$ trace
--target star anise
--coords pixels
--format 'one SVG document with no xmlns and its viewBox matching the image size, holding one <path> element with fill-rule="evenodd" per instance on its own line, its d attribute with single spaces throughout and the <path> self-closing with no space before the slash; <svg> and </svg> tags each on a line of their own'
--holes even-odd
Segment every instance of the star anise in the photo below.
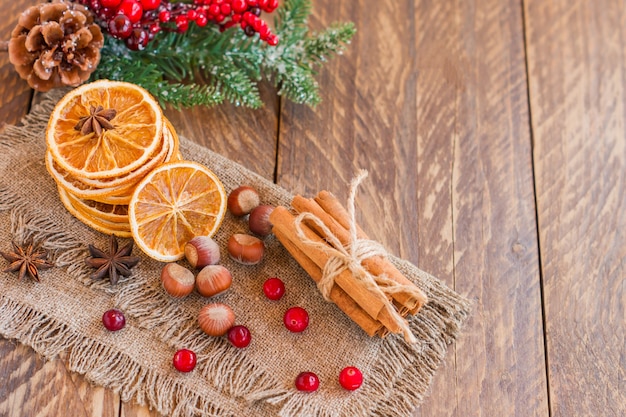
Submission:
<svg viewBox="0 0 626 417">
<path fill-rule="evenodd" d="M 113 129 L 114 125 L 110 121 L 115 117 L 117 113 L 115 109 L 105 109 L 100 105 L 96 107 L 90 106 L 90 115 L 81 117 L 73 129 L 81 130 L 81 134 L 86 135 L 93 132 L 99 137 L 102 133 L 103 129 Z"/>
<path fill-rule="evenodd" d="M 22 280 L 27 273 L 33 280 L 40 282 L 38 271 L 51 268 L 55 265 L 47 260 L 47 251 L 34 244 L 31 242 L 26 245 L 20 246 L 13 242 L 12 241 L 13 252 L 6 253 L 1 251 L 0 254 L 11 264 L 2 271 L 5 272 L 12 272 L 19 271 L 17 279 Z"/>
<path fill-rule="evenodd" d="M 140 258 L 135 256 L 130 256 L 133 246 L 132 241 L 127 245 L 118 250 L 118 243 L 115 235 L 111 235 L 110 242 L 109 252 L 107 253 L 90 244 L 88 247 L 91 257 L 86 259 L 86 264 L 97 269 L 91 276 L 92 279 L 102 279 L 108 276 L 111 284 L 116 284 L 120 276 L 129 276 L 131 273 L 131 269 L 139 263 Z"/>
</svg>

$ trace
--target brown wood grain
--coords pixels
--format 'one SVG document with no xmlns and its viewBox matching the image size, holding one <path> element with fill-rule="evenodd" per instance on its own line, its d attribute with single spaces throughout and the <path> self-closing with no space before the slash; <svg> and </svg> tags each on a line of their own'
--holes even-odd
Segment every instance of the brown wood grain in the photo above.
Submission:
<svg viewBox="0 0 626 417">
<path fill-rule="evenodd" d="M 200 107 L 178 110 L 170 108 L 166 111 L 167 116 L 177 130 L 178 134 L 188 138 L 232 160 L 241 164 L 269 180 L 273 180 L 276 150 L 276 143 L 278 124 L 278 100 L 275 89 L 267 83 L 260 83 L 260 93 L 265 106 L 259 109 L 249 109 L 238 107 L 232 104 L 225 104 L 212 108 Z"/>
<path fill-rule="evenodd" d="M 14 124 L 22 117 L 26 114 L 29 108 L 31 96 L 31 90 L 26 82 L 20 78 L 14 70 L 12 65 L 9 61 L 8 52 L 4 52 L 0 51 L 0 132 L 6 124 Z M 0 20 L 0 40 L 8 40 L 17 20 L 17 16 L 30 5 L 40 3 L 35 0 L 29 0 L 17 2 L 2 2 L 2 7 L 3 19 Z"/>
<path fill-rule="evenodd" d="M 0 416 L 8 417 L 55 416 L 90 417 L 117 417 L 119 408 L 119 397 L 106 389 L 90 385 L 83 377 L 67 371 L 62 359 L 45 361 L 30 348 L 13 341 L 3 340 L 0 344 L 0 397 Z"/>
<path fill-rule="evenodd" d="M 626 7 L 621 1 L 459 0 L 330 1 L 315 0 L 311 26 L 317 30 L 336 20 L 353 20 L 359 31 L 346 53 L 325 64 L 318 77 L 323 101 L 315 110 L 278 99 L 274 87 L 261 85 L 265 108 L 251 111 L 231 105 L 166 112 L 179 133 L 239 163 L 294 192 L 309 196 L 325 188 L 346 199 L 348 182 L 358 167 L 371 173 L 358 192 L 359 222 L 370 236 L 381 241 L 392 253 L 413 262 L 475 300 L 474 311 L 461 339 L 451 347 L 426 401 L 414 416 L 531 416 L 626 415 L 625 293 L 626 259 L 626 142 L 624 135 L 626 124 Z M 62 359 L 46 361 L 18 342 L 0 339 L 0 416 L 157 417 L 158 413 L 134 404 L 124 404 L 109 390 L 91 386 L 83 377 L 66 371 Z M 0 125 L 17 122 L 29 109 L 32 91 L 13 72 L 6 55 L 0 52 Z M 5 16 L 15 16 L 32 2 L 0 1 Z M 0 35 L 6 39 L 16 20 L 7 18 L 0 22 Z M 545 321 L 542 316 L 542 281 Z"/>
<path fill-rule="evenodd" d="M 626 117 L 626 28 L 626 6 L 620 1 L 591 2 L 558 0 L 550 2 L 527 0 L 524 4 L 526 13 L 530 92 L 539 224 L 545 299 L 545 309 L 552 416 L 590 415 L 626 416 L 626 342 L 625 338 L 626 282 L 626 147 L 625 131 Z"/>
<path fill-rule="evenodd" d="M 371 176 L 359 192 L 361 223 L 370 234 L 379 238 L 390 251 L 414 262 L 476 300 L 475 310 L 465 335 L 450 352 L 445 369 L 438 374 L 430 398 L 416 415 L 434 416 L 548 415 L 542 328 L 537 239 L 534 213 L 530 141 L 524 60 L 522 12 L 518 1 L 352 2 L 337 7 L 331 1 L 318 1 L 319 19 L 327 22 L 336 19 L 354 19 L 360 30 L 345 57 L 333 61 L 319 74 L 324 101 L 315 111 L 287 103 L 281 116 L 278 177 L 280 185 L 305 194 L 325 187 L 345 198 L 346 184 L 356 168 L 367 168 Z M 407 15 L 413 4 L 415 13 Z"/>
</svg>

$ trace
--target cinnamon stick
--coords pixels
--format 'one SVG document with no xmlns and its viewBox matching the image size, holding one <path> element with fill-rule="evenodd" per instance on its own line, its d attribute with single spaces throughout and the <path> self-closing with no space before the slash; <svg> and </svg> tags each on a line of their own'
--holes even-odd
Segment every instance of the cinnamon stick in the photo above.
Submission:
<svg viewBox="0 0 626 417">
<path fill-rule="evenodd" d="M 377 334 L 385 327 L 382 324 L 371 317 L 350 298 L 345 291 L 335 285 L 330 292 L 329 297 L 334 304 L 339 308 L 353 321 L 370 336 Z M 273 231 L 276 237 L 290 254 L 294 257 L 300 265 L 311 277 L 316 283 L 320 281 L 322 277 L 322 270 L 302 252 L 285 233 L 276 228 Z"/>
<path fill-rule="evenodd" d="M 307 212 L 311 213 L 320 219 L 333 235 L 337 237 L 341 244 L 345 246 L 349 244 L 351 239 L 350 232 L 343 227 L 334 217 L 323 209 L 315 200 L 296 195 L 293 199 L 291 204 L 298 213 Z M 418 301 L 409 294 L 403 293 L 396 293 L 391 295 L 400 313 L 405 316 L 418 305 Z M 381 256 L 376 256 L 362 260 L 362 265 L 373 275 L 381 275 L 384 271 L 383 263 L 385 259 Z M 313 229 L 321 237 L 326 239 L 324 232 L 315 222 L 307 222 L 307 225 Z"/>
<path fill-rule="evenodd" d="M 348 245 L 351 239 L 349 229 L 349 215 L 341 203 L 329 191 L 321 191 L 314 200 L 308 199 L 296 194 L 291 205 L 299 212 L 310 212 L 319 218 L 339 240 L 344 245 Z M 408 313 L 416 314 L 427 301 L 427 297 L 388 260 L 382 256 L 375 256 L 364 260 L 362 264 L 370 273 L 377 276 L 384 275 L 401 285 L 406 285 L 414 287 L 419 296 L 405 293 L 397 293 L 392 295 L 400 313 L 405 317 Z M 369 239 L 365 233 L 357 226 L 357 237 L 364 239 Z M 322 232 L 315 225 L 306 223 L 320 233 Z"/>
<path fill-rule="evenodd" d="M 356 282 L 349 271 L 343 270 L 335 279 L 335 283 L 340 287 L 369 315 L 374 319 L 379 321 L 390 331 L 394 333 L 400 333 L 402 330 L 399 324 L 394 320 L 389 308 L 384 294 L 370 291 L 364 288 Z M 306 244 L 297 237 L 295 230 L 295 218 L 286 208 L 279 206 L 274 209 L 270 215 L 270 221 L 273 225 L 273 229 L 287 236 L 301 252 L 302 252 L 322 270 L 332 255 L 338 251 L 325 243 L 318 235 L 302 223 L 302 229 L 306 237 L 312 241 L 324 244 L 328 247 L 323 251 L 317 248 Z"/>
</svg>

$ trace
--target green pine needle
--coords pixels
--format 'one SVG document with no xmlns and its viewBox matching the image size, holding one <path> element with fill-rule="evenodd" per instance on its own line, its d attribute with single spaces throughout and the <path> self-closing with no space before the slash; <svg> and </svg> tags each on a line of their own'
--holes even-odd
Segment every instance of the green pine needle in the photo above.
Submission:
<svg viewBox="0 0 626 417">
<path fill-rule="evenodd" d="M 315 80 L 316 68 L 335 54 L 341 53 L 356 31 L 352 23 L 334 24 L 318 34 L 309 34 L 307 23 L 312 8 L 311 0 L 286 0 L 277 12 L 276 32 L 280 40 L 278 47 L 270 46 L 259 40 L 257 36 L 250 38 L 237 28 L 229 29 L 221 34 L 216 26 L 200 28 L 193 24 L 184 34 L 168 32 L 160 32 L 144 51 L 131 52 L 119 41 L 107 36 L 102 52 L 101 62 L 91 78 L 121 80 L 141 85 L 153 94 L 163 106 L 168 103 L 176 107 L 205 106 L 214 106 L 226 101 L 248 107 L 257 108 L 263 105 L 258 88 L 258 82 L 264 78 L 273 79 L 279 94 L 295 102 L 314 106 L 320 102 L 319 87 Z"/>
<path fill-rule="evenodd" d="M 348 44 L 355 33 L 356 29 L 353 22 L 347 23 L 335 23 L 322 32 L 305 40 L 304 44 L 305 56 L 310 60 L 314 60 L 317 62 L 325 62 L 333 54 L 342 53 L 345 44 Z"/>
</svg>

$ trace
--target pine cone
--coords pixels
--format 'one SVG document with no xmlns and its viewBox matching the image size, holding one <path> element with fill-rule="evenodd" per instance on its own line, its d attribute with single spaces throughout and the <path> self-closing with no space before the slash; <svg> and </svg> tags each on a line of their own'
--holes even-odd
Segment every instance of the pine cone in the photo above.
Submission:
<svg viewBox="0 0 626 417">
<path fill-rule="evenodd" d="M 94 15 L 84 6 L 69 2 L 56 2 L 32 6 L 23 12 L 16 26 L 12 32 L 9 44 L 9 58 L 19 74 L 34 90 L 45 91 L 62 86 L 76 86 L 87 80 L 99 63 L 100 53 L 104 40 L 100 27 L 94 22 Z"/>
</svg>

